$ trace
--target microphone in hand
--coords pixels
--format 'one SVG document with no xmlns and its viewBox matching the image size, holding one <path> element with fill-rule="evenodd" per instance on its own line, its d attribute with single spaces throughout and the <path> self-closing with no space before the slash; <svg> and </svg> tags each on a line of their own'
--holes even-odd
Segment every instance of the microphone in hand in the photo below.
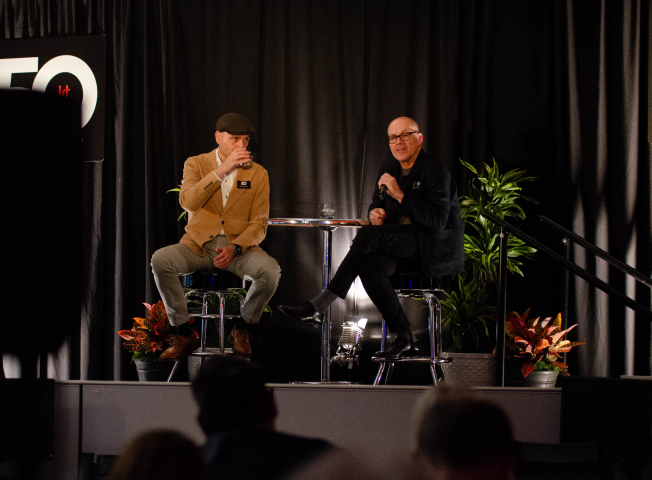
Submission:
<svg viewBox="0 0 652 480">
<path fill-rule="evenodd" d="M 379 195 L 379 199 L 382 200 L 385 198 L 387 191 L 387 186 L 385 185 L 381 185 Z"/>
</svg>

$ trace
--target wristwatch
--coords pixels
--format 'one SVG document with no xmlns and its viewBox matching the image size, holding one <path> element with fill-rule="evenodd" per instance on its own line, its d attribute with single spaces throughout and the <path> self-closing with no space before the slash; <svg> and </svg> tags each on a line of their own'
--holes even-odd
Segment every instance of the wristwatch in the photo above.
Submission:
<svg viewBox="0 0 652 480">
<path fill-rule="evenodd" d="M 235 257 L 238 257 L 242 255 L 243 254 L 243 250 L 241 246 L 236 244 L 230 244 L 234 247 Z"/>
</svg>

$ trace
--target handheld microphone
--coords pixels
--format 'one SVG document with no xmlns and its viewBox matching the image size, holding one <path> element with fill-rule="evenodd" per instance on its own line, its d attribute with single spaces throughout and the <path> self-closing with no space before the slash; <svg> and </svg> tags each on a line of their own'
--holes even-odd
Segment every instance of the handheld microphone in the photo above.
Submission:
<svg viewBox="0 0 652 480">
<path fill-rule="evenodd" d="M 387 186 L 386 185 L 382 185 L 380 188 L 379 199 L 382 200 L 385 198 L 387 190 Z"/>
</svg>

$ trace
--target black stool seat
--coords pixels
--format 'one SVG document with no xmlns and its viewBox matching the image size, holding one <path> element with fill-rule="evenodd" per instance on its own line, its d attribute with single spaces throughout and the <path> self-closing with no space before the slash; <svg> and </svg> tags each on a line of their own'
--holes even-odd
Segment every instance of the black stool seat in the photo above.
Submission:
<svg viewBox="0 0 652 480">
<path fill-rule="evenodd" d="M 435 290 L 447 290 L 444 286 L 444 280 L 441 276 L 433 277 L 428 276 L 422 272 L 401 272 L 390 277 L 390 282 L 395 289 L 412 289 Z"/>
<path fill-rule="evenodd" d="M 217 269 L 211 269 L 207 270 L 201 270 L 186 274 L 179 275 L 180 280 L 183 287 L 194 289 L 221 290 L 225 290 L 231 288 L 244 288 L 242 279 L 229 271 Z"/>
</svg>

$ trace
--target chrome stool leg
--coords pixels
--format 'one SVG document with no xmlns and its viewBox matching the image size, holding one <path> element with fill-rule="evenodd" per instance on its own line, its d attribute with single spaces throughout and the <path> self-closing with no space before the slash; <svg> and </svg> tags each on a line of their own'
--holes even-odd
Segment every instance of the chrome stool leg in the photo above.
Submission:
<svg viewBox="0 0 652 480">
<path fill-rule="evenodd" d="M 387 364 L 389 364 L 383 384 L 389 384 L 393 372 L 394 366 L 394 362 L 379 362 L 379 369 L 374 381 L 373 385 L 379 385 L 383 377 L 384 372 Z M 381 334 L 381 351 L 386 350 L 387 344 L 387 330 L 386 323 L 384 319 L 382 319 Z M 390 340 L 393 341 L 394 339 L 394 335 L 390 333 Z"/>
<path fill-rule="evenodd" d="M 385 366 L 385 363 L 383 362 L 379 364 L 379 369 L 374 381 L 373 385 L 379 385 L 380 381 L 381 381 Z"/>
<path fill-rule="evenodd" d="M 222 355 L 224 352 L 224 341 L 225 337 L 224 332 L 225 307 L 225 296 L 221 293 L 219 293 L 220 317 L 220 327 L 219 325 L 220 331 L 220 349 L 219 351 Z"/>
<path fill-rule="evenodd" d="M 189 355 L 200 356 L 200 366 L 204 364 L 206 357 L 211 356 L 206 349 L 206 345 L 208 334 L 208 320 L 214 318 L 219 318 L 219 338 L 220 342 L 219 349 L 219 354 L 225 354 L 224 344 L 225 340 L 224 329 L 224 323 L 227 316 L 225 312 L 225 304 L 226 296 L 230 295 L 238 297 L 241 307 L 244 300 L 244 298 L 240 293 L 220 290 L 208 290 L 199 289 L 192 290 L 185 294 L 185 298 L 193 297 L 198 297 L 202 299 L 202 306 L 200 314 L 191 314 L 190 318 L 198 318 L 201 323 L 200 327 L 200 346 L 198 350 Z M 219 314 L 208 314 L 208 305 L 210 296 L 214 296 L 218 297 L 219 303 Z M 175 362 L 167 381 L 171 381 L 178 367 L 181 358 L 175 360 Z"/>
<path fill-rule="evenodd" d="M 200 344 L 200 351 L 204 353 L 206 346 L 208 320 L 205 316 L 208 315 L 208 301 L 210 294 L 207 292 L 203 292 L 202 297 L 202 316 L 200 319 L 201 323 Z"/>
<path fill-rule="evenodd" d="M 172 379 L 178 368 L 180 362 L 180 358 L 179 358 L 177 359 L 176 359 L 174 364 L 169 375 L 167 379 L 167 382 L 171 382 Z"/>
<path fill-rule="evenodd" d="M 385 362 L 379 362 L 379 369 L 375 378 L 373 385 L 379 385 L 382 379 L 385 367 Z M 381 330 L 381 345 L 380 349 L 385 351 L 386 343 L 386 323 L 384 319 L 382 319 Z"/>
<path fill-rule="evenodd" d="M 445 382 L 445 377 L 443 369 L 438 361 L 441 357 L 442 350 L 441 313 L 441 305 L 437 296 L 432 293 L 426 293 L 423 298 L 427 303 L 429 311 L 429 324 L 428 322 L 431 357 L 430 369 L 434 385 L 438 385 L 440 379 Z M 438 368 L 441 375 L 437 373 Z"/>
<path fill-rule="evenodd" d="M 378 372 L 374 381 L 374 385 L 380 384 L 383 380 L 383 375 L 385 372 L 384 384 L 389 384 L 393 367 L 396 362 L 403 362 L 410 363 L 415 362 L 428 363 L 434 385 L 438 385 L 440 381 L 445 381 L 445 376 L 442 364 L 452 362 L 451 358 L 442 357 L 443 351 L 441 325 L 442 319 L 441 304 L 435 293 L 442 290 L 435 288 L 422 289 L 414 288 L 395 290 L 400 298 L 418 298 L 424 300 L 429 308 L 428 321 L 428 325 L 430 349 L 430 356 L 424 356 L 403 357 L 398 359 L 392 360 L 376 357 L 372 357 L 372 361 L 380 363 Z M 382 326 L 381 341 L 381 349 L 385 349 L 387 334 L 386 324 L 383 318 Z M 389 364 L 386 369 L 385 363 Z"/>
<path fill-rule="evenodd" d="M 389 362 L 386 375 L 385 378 L 384 384 L 388 385 L 390 384 L 394 369 L 395 363 L 393 362 Z M 395 339 L 395 335 L 390 333 L 390 340 L 392 343 Z"/>
</svg>

